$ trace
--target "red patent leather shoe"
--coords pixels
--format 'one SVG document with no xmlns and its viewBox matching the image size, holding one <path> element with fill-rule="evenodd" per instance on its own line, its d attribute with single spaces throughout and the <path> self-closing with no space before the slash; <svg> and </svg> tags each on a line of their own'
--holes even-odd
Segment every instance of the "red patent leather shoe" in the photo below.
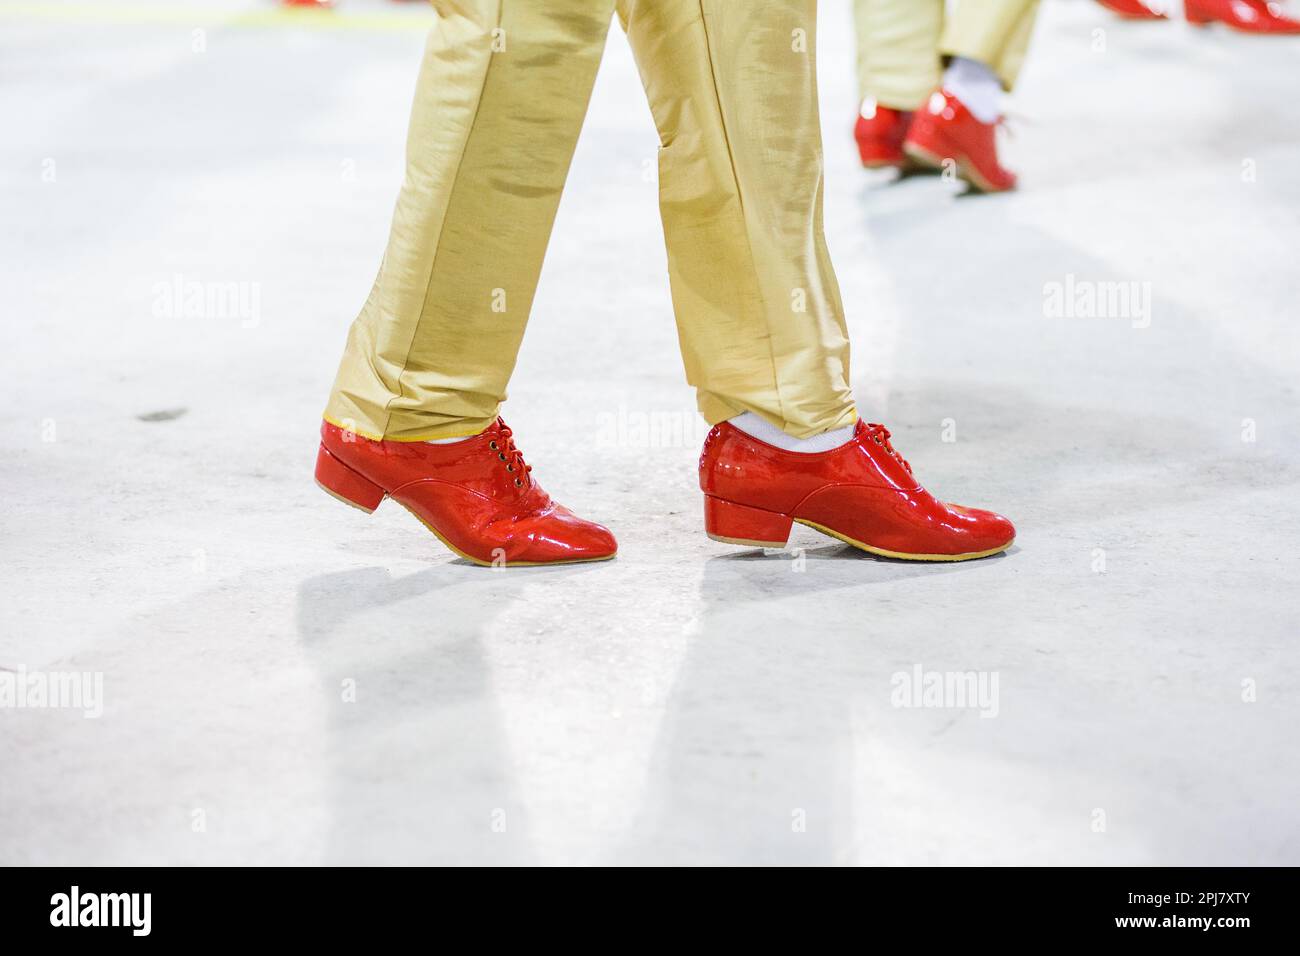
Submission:
<svg viewBox="0 0 1300 956">
<path fill-rule="evenodd" d="M 903 150 L 903 142 L 912 121 L 913 113 L 880 106 L 873 99 L 863 101 L 855 126 L 854 133 L 863 166 L 867 168 L 902 167 L 907 164 L 907 158 Z"/>
<path fill-rule="evenodd" d="M 1140 0 L 1098 0 L 1100 5 L 1126 19 L 1139 20 L 1163 20 L 1168 19 L 1166 14 L 1152 8 Z"/>
<path fill-rule="evenodd" d="M 316 468 L 316 481 L 329 494 L 370 514 L 386 496 L 405 507 L 455 553 L 480 565 L 535 565 L 604 560 L 614 556 L 618 547 L 610 530 L 580 518 L 552 500 L 533 478 L 505 423 L 500 418 L 481 434 L 453 444 L 369 440 L 324 421 Z"/>
<path fill-rule="evenodd" d="M 883 425 L 858 422 L 851 441 L 831 451 L 809 454 L 784 451 L 767 444 L 725 422 L 714 427 L 706 438 L 700 461 L 700 486 L 705 495 L 705 529 L 713 540 L 754 547 L 781 548 L 787 541 L 795 520 L 875 555 L 922 561 L 960 561 L 988 556 L 1006 550 L 1016 535 L 1011 522 L 995 513 L 948 504 L 935 499 L 914 479 L 910 465 L 897 454 Z"/>
<path fill-rule="evenodd" d="M 981 123 L 955 96 L 943 88 L 933 93 L 925 107 L 916 112 L 902 148 L 908 156 L 925 166 L 942 169 L 946 160 L 954 161 L 958 175 L 982 192 L 999 192 L 1014 189 L 1017 177 L 1001 165 L 998 159 L 996 137 L 997 123 Z"/>
<path fill-rule="evenodd" d="M 1221 22 L 1236 30 L 1249 33 L 1293 35 L 1300 34 L 1300 22 L 1285 15 L 1280 4 L 1263 0 L 1185 0 L 1185 11 L 1189 23 L 1200 26 L 1213 22 Z"/>
</svg>

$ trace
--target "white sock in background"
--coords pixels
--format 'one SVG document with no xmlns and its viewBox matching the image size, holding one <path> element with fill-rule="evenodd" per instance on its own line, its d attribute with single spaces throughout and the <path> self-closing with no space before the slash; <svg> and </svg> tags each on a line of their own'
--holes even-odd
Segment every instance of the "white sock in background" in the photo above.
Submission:
<svg viewBox="0 0 1300 956">
<path fill-rule="evenodd" d="M 766 443 L 787 451 L 803 453 L 817 453 L 831 450 L 852 440 L 855 425 L 824 432 L 806 439 L 799 439 L 789 436 L 776 426 L 752 412 L 746 412 L 729 420 L 729 423 L 738 429 Z"/>
<path fill-rule="evenodd" d="M 979 121 L 987 124 L 996 122 L 1002 114 L 1003 93 L 1000 81 L 995 72 L 982 62 L 954 56 L 944 75 L 943 86 L 960 100 Z"/>
</svg>

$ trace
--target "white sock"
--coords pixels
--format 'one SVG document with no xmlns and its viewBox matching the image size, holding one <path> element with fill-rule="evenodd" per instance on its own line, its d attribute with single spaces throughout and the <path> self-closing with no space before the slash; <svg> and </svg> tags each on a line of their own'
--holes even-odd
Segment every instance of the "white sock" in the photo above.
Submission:
<svg viewBox="0 0 1300 956">
<path fill-rule="evenodd" d="M 766 443 L 787 451 L 803 453 L 816 453 L 828 451 L 847 443 L 852 439 L 855 425 L 824 432 L 806 439 L 793 438 L 765 419 L 751 412 L 746 412 L 729 420 L 729 423 L 738 429 Z"/>
<path fill-rule="evenodd" d="M 446 444 L 451 444 L 465 441 L 476 436 L 482 432 L 473 435 L 431 440 L 426 440 L 425 443 L 441 445 Z"/>
<path fill-rule="evenodd" d="M 960 100 L 979 121 L 987 124 L 996 122 L 1002 114 L 1003 91 L 1000 80 L 993 70 L 980 61 L 954 56 L 944 75 L 943 86 Z"/>
</svg>

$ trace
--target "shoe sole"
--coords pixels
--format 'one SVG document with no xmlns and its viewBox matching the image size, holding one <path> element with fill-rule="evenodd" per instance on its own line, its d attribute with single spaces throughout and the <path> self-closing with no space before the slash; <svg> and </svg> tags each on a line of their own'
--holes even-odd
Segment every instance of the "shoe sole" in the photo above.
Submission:
<svg viewBox="0 0 1300 956">
<path fill-rule="evenodd" d="M 978 552 L 970 552 L 953 555 L 910 553 L 893 551 L 872 546 L 814 522 L 795 518 L 797 522 L 866 552 L 887 558 L 924 562 L 959 562 L 987 557 L 1006 551 L 1014 542 L 1014 537 L 1004 545 Z"/>
<path fill-rule="evenodd" d="M 956 164 L 958 176 L 982 193 L 993 194 L 1009 191 L 1015 187 L 1005 188 L 995 187 L 979 174 L 972 164 L 956 157 L 941 157 L 922 147 L 909 143 L 905 143 L 903 149 L 911 159 L 927 168 L 942 170 L 946 159 L 952 159 Z"/>
<path fill-rule="evenodd" d="M 927 167 L 921 166 L 909 157 L 905 157 L 900 160 L 875 159 L 869 160 L 859 160 L 863 169 L 897 169 L 903 172 L 915 172 Z"/>
<path fill-rule="evenodd" d="M 923 562 L 957 562 L 980 559 L 1004 552 L 1014 544 L 1014 538 L 1001 546 L 983 551 L 962 553 L 953 555 L 941 554 L 906 553 L 876 547 L 857 540 L 814 522 L 794 517 L 793 522 L 799 523 L 856 548 L 874 555 L 893 559 Z M 706 532 L 710 539 L 720 542 L 739 546 L 772 549 L 784 549 L 789 541 L 764 541 L 727 537 Z"/>
</svg>

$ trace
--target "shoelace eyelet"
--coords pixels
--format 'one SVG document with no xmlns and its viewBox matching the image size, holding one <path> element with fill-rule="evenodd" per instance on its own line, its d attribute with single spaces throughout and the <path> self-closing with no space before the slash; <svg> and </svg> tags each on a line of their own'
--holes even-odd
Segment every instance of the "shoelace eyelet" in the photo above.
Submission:
<svg viewBox="0 0 1300 956">
<path fill-rule="evenodd" d="M 532 468 L 523 461 L 520 451 L 515 447 L 511 438 L 511 432 L 502 421 L 500 435 L 504 441 L 490 440 L 489 447 L 497 453 L 498 460 L 506 464 L 507 473 L 526 475 Z M 521 489 L 528 486 L 528 482 L 520 477 L 515 477 L 513 481 L 515 487 Z"/>
</svg>

